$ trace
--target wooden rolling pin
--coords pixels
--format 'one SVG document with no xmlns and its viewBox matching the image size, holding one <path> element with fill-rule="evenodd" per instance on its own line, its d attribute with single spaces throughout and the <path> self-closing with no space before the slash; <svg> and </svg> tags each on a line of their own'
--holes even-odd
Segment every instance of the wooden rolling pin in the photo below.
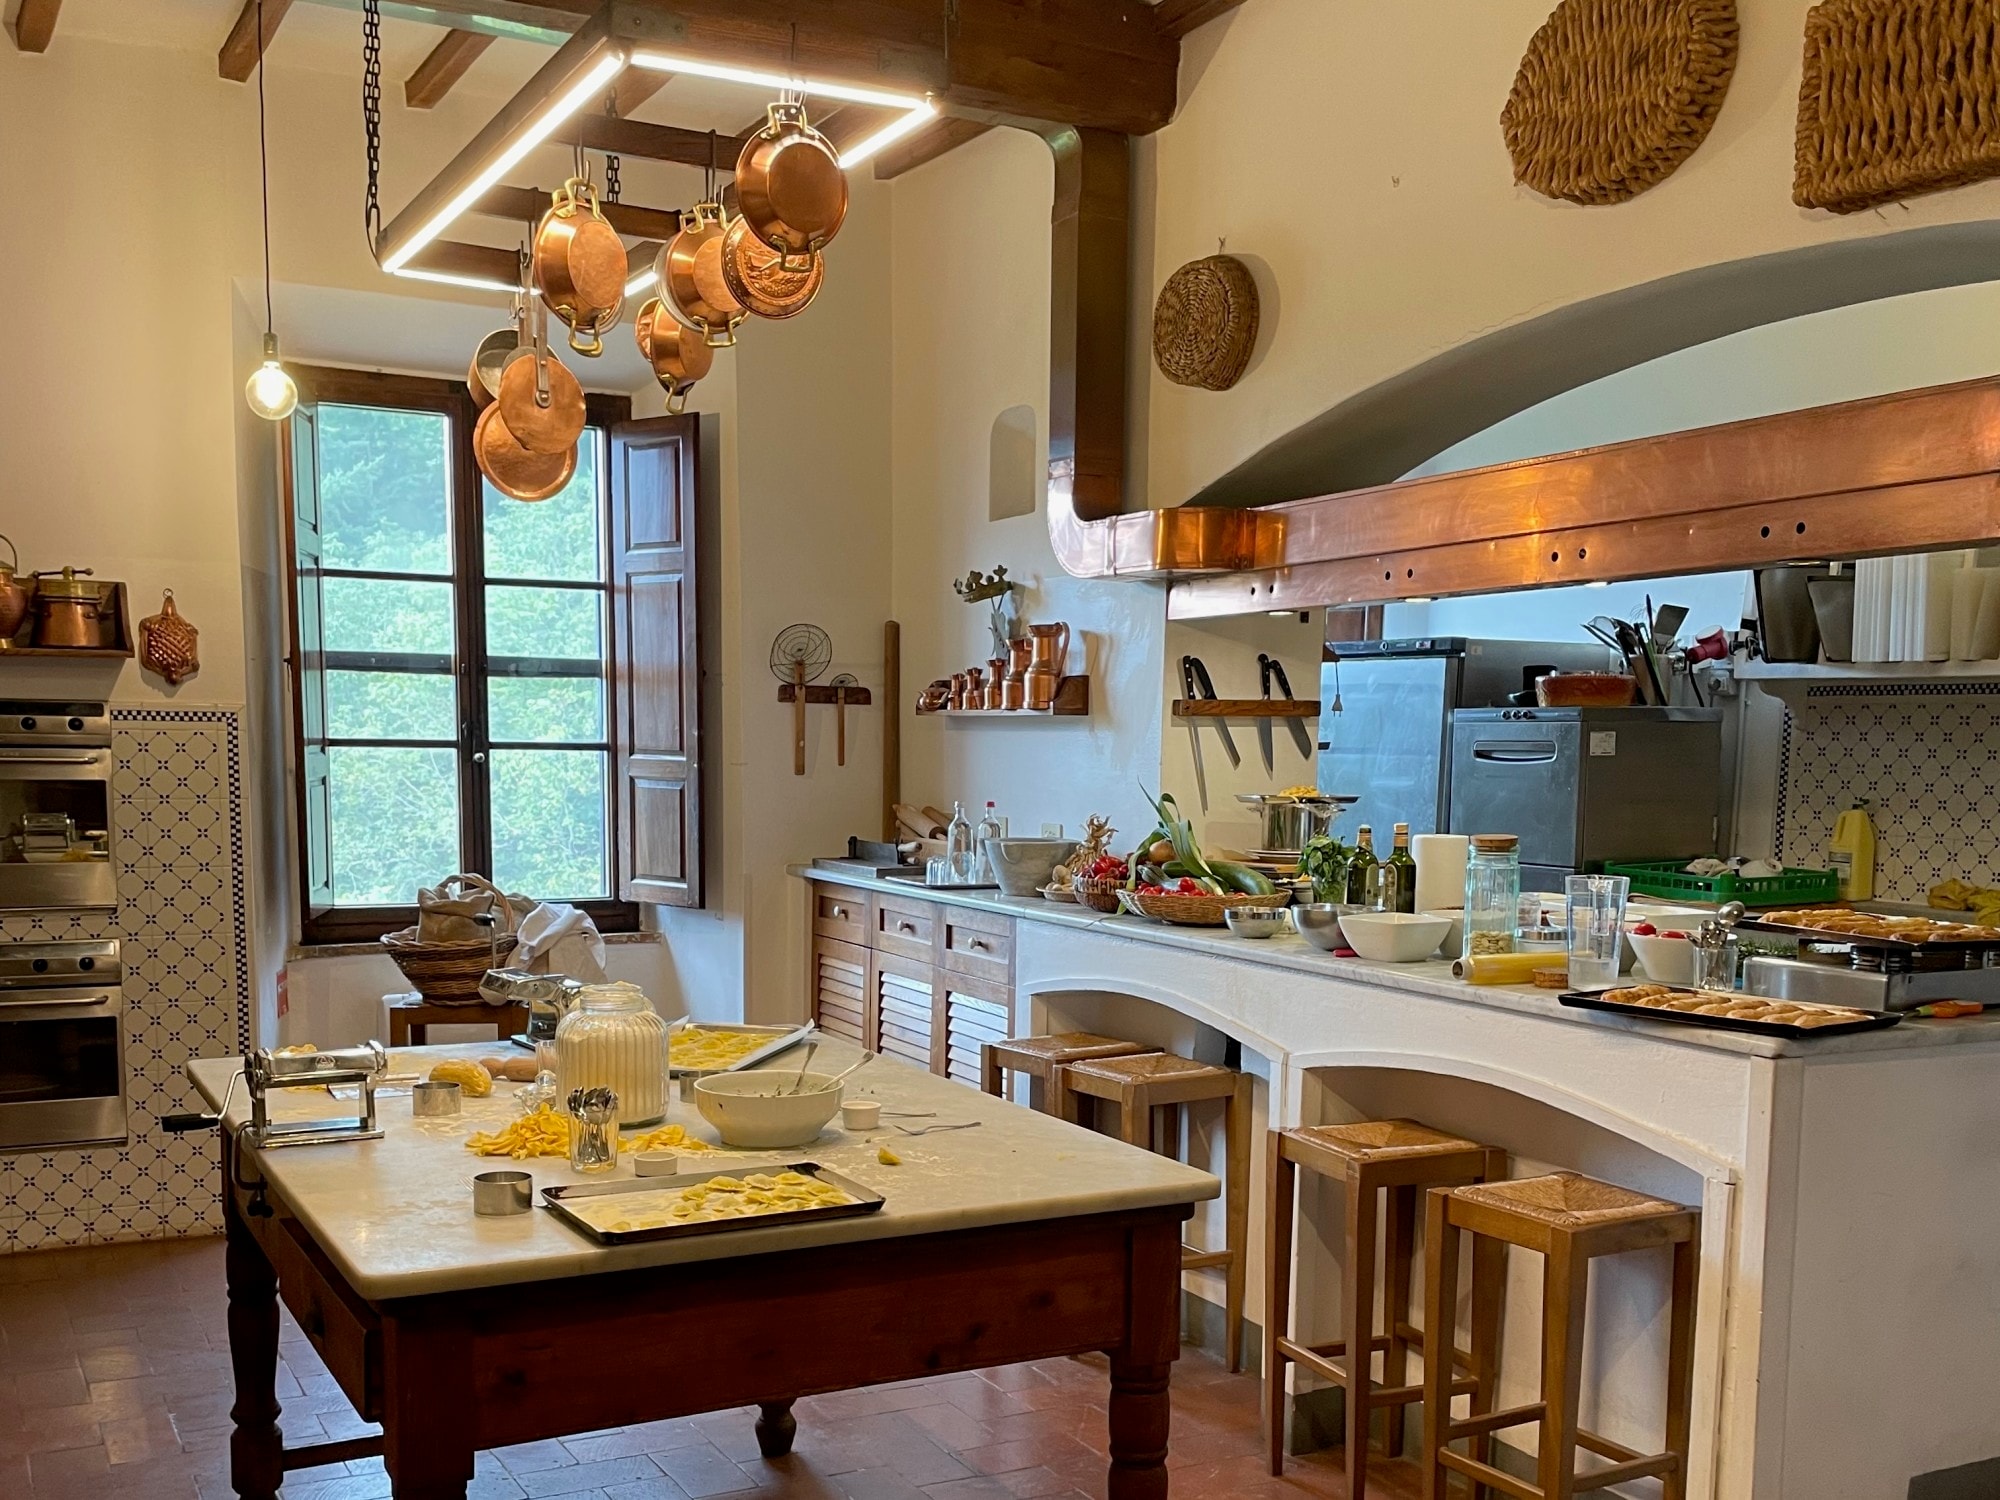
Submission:
<svg viewBox="0 0 2000 1500">
<path fill-rule="evenodd" d="M 926 810 L 898 802 L 894 807 L 895 821 L 908 837 L 922 840 L 942 837 L 946 831 L 946 823 L 937 821 Z"/>
<path fill-rule="evenodd" d="M 1562 960 L 1545 953 L 1497 953 L 1465 956 L 1455 961 L 1452 970 L 1455 977 L 1475 985 L 1525 984 L 1532 982 L 1533 973 L 1537 968 L 1549 967 Z"/>
</svg>

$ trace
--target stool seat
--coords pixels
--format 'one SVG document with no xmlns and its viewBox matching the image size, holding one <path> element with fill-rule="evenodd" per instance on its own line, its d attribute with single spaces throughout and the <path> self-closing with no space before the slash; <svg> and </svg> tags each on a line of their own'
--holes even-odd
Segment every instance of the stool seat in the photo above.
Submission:
<svg viewBox="0 0 2000 1500">
<path fill-rule="evenodd" d="M 1233 1089 L 1238 1075 L 1234 1070 L 1163 1052 L 1150 1052 L 1131 1055 L 1084 1060 L 1067 1065 L 1067 1079 L 1074 1090 L 1078 1079 L 1086 1079 L 1118 1087 L 1134 1085 L 1181 1085 L 1211 1083 L 1222 1089 Z"/>
<path fill-rule="evenodd" d="M 1367 1163 L 1405 1156 L 1453 1155 L 1462 1152 L 1484 1152 L 1483 1146 L 1407 1119 L 1394 1119 L 1325 1126 L 1297 1127 L 1285 1133 L 1354 1163 Z"/>
<path fill-rule="evenodd" d="M 1016 1037 L 994 1045 L 1018 1060 L 1035 1059 L 1047 1063 L 1066 1063 L 1092 1059 L 1125 1056 L 1152 1050 L 1137 1043 L 1086 1032 L 1068 1032 L 1059 1034 Z"/>
<path fill-rule="evenodd" d="M 1455 1191 L 1461 1199 L 1557 1228 L 1572 1229 L 1616 1221 L 1682 1213 L 1682 1206 L 1570 1172 L 1559 1172 L 1537 1177 L 1462 1186 Z"/>
<path fill-rule="evenodd" d="M 1068 1063 L 1143 1053 L 1156 1050 L 1139 1043 L 1081 1031 L 1023 1036 L 981 1044 L 981 1088 L 991 1096 L 1005 1097 L 1007 1073 L 1021 1074 L 1044 1085 L 1043 1111 L 1064 1119 L 1070 1113 L 1061 1086 L 1061 1071 Z"/>
</svg>

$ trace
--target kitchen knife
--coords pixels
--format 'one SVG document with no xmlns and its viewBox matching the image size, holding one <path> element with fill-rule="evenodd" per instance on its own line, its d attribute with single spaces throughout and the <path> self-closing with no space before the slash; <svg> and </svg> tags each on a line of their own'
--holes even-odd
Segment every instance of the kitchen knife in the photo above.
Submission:
<svg viewBox="0 0 2000 1500">
<path fill-rule="evenodd" d="M 1200 697 L 1211 702 L 1218 697 L 1208 670 L 1199 657 L 1190 656 L 1184 659 L 1191 669 L 1193 682 L 1198 685 Z M 1221 739 L 1225 753 L 1233 767 L 1240 767 L 1240 756 L 1225 718 L 1217 717 L 1214 721 Z M 1197 696 L 1196 691 L 1190 687 L 1189 698 Z"/>
<path fill-rule="evenodd" d="M 1270 718 L 1264 717 L 1256 720 L 1256 729 L 1262 763 L 1268 776 L 1274 772 L 1273 740 L 1273 730 Z M 1263 700 L 1268 704 L 1270 700 L 1273 662 L 1267 653 L 1259 653 L 1258 659 L 1260 672 L 1260 693 Z"/>
<path fill-rule="evenodd" d="M 1207 812 L 1209 807 L 1199 730 L 1199 720 L 1189 716 L 1185 721 L 1188 729 L 1199 803 L 1203 812 Z M 1195 659 L 1190 655 L 1184 655 L 1181 664 L 1184 698 L 1191 702 L 1198 697 L 1195 673 Z"/>
<path fill-rule="evenodd" d="M 1288 718 L 1286 721 L 1294 741 L 1303 757 L 1310 761 L 1314 753 L 1313 740 L 1303 721 L 1297 718 Z M 1270 670 L 1283 698 L 1290 702 L 1294 697 L 1289 681 L 1281 662 L 1273 657 L 1270 661 Z"/>
</svg>

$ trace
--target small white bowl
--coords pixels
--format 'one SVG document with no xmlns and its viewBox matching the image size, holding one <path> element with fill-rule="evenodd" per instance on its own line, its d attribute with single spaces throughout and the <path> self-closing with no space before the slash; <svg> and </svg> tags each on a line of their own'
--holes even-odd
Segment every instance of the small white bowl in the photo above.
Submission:
<svg viewBox="0 0 2000 1500">
<path fill-rule="evenodd" d="M 1237 937 L 1248 939 L 1263 939 L 1291 929 L 1291 919 L 1286 908 L 1233 907 L 1224 909 L 1224 921 L 1228 930 Z"/>
<path fill-rule="evenodd" d="M 1464 910 L 1460 908 L 1428 911 L 1420 914 L 1445 920 L 1450 924 L 1445 936 L 1439 945 L 1446 956 L 1455 958 L 1462 951 L 1464 930 Z"/>
<path fill-rule="evenodd" d="M 694 1097 L 699 1112 L 719 1133 L 725 1145 L 751 1149 L 773 1149 L 803 1145 L 815 1139 L 839 1109 L 843 1090 L 838 1084 L 828 1088 L 834 1075 L 806 1073 L 797 1094 L 787 1092 L 799 1075 L 787 1068 L 706 1075 L 695 1079 Z"/>
<path fill-rule="evenodd" d="M 1655 983 L 1679 986 L 1692 985 L 1694 971 L 1693 944 L 1690 939 L 1637 934 L 1628 932 L 1627 936 L 1648 979 Z"/>
<path fill-rule="evenodd" d="M 1405 963 L 1421 961 L 1435 955 L 1450 926 L 1449 918 L 1417 914 L 1367 911 L 1345 914 L 1340 919 L 1340 928 L 1349 945 L 1360 957 L 1378 962 Z"/>
</svg>

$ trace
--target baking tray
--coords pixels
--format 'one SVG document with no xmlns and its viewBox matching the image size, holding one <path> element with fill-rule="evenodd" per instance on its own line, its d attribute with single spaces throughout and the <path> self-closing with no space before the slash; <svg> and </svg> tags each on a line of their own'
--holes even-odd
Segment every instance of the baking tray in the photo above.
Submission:
<svg viewBox="0 0 2000 1500">
<path fill-rule="evenodd" d="M 696 1029 L 712 1032 L 741 1033 L 769 1036 L 769 1041 L 728 1065 L 718 1068 L 686 1068 L 669 1066 L 670 1076 L 701 1076 L 745 1070 L 778 1055 L 810 1037 L 816 1028 L 810 1023 L 795 1026 L 716 1023 L 685 1021 L 674 1026 L 669 1030 Z"/>
<path fill-rule="evenodd" d="M 1779 934 L 1815 943 L 1907 952 L 1947 952 L 1961 956 L 1971 952 L 2000 952 L 2000 939 L 1963 937 L 1916 940 L 1911 938 L 1874 936 L 1773 922 L 1759 917 L 1747 916 L 1737 923 L 1737 930 Z"/>
<path fill-rule="evenodd" d="M 1732 1017 L 1705 1014 L 1609 1001 L 1596 994 L 1566 991 L 1558 997 L 1562 1005 L 1647 1019 L 1765 1036 L 1808 1040 L 1880 1029 L 1901 1023 L 1902 1013 L 1886 1012 L 1868 1016 L 1853 1022 L 1810 1028 Z M 1751 1000 L 1769 998 L 1745 994 L 1743 998 Z M 1696 993 L 1690 990 L 1676 989 L 1676 993 Z"/>
<path fill-rule="evenodd" d="M 739 1168 L 661 1178 L 627 1178 L 542 1189 L 543 1207 L 571 1228 L 599 1244 L 613 1246 L 659 1241 L 751 1228 L 761 1228 L 861 1216 L 881 1210 L 885 1200 L 881 1194 L 813 1161 Z M 854 1203 L 622 1232 L 598 1229 L 567 1209 L 567 1203 L 579 1199 L 660 1191 L 673 1192 L 722 1176 L 741 1177 L 750 1173 L 773 1175 L 787 1171 L 813 1177 L 849 1195 Z"/>
</svg>

